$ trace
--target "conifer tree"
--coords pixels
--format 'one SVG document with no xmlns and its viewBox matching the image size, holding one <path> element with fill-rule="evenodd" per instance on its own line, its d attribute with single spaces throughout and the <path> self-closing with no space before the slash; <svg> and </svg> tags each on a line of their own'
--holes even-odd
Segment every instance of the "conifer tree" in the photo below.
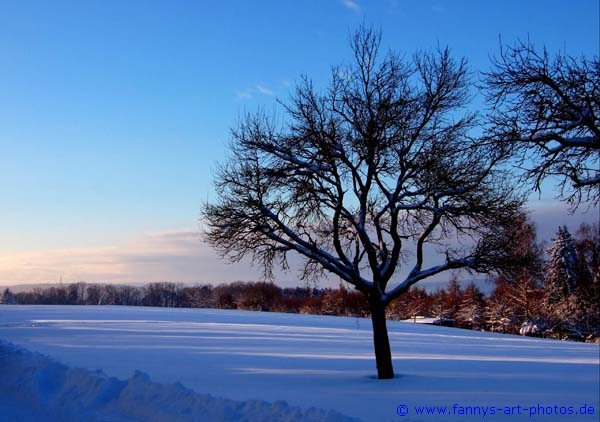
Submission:
<svg viewBox="0 0 600 422">
<path fill-rule="evenodd" d="M 9 305 L 17 303 L 14 294 L 9 290 L 11 289 L 6 288 L 3 293 L 1 303 Z"/>
<path fill-rule="evenodd" d="M 550 258 L 546 268 L 545 286 L 547 303 L 552 306 L 565 302 L 575 291 L 578 283 L 577 276 L 578 260 L 574 242 L 566 226 L 559 227 L 557 235 L 553 242 L 552 247 L 548 250 Z"/>
</svg>

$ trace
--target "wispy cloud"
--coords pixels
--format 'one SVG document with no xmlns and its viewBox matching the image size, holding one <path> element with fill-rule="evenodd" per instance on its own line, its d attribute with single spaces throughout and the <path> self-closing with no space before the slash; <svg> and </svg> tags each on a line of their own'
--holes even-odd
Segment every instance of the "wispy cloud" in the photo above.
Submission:
<svg viewBox="0 0 600 422">
<path fill-rule="evenodd" d="M 261 84 L 259 84 L 252 87 L 237 93 L 237 100 L 245 100 L 253 98 L 257 94 L 268 96 L 274 96 L 275 94 L 273 90 Z"/>
<path fill-rule="evenodd" d="M 210 246 L 202 241 L 198 231 L 175 231 L 142 235 L 120 245 L 92 248 L 83 248 L 37 251 L 0 255 L 0 285 L 10 285 L 40 283 L 55 283 L 61 280 L 66 283 L 81 281 L 103 283 L 130 283 L 168 281 L 187 283 L 217 283 L 241 280 L 249 281 L 262 279 L 262 271 L 248 260 L 235 263 L 229 263 L 219 258 Z M 275 272 L 279 284 L 292 286 L 301 284 L 295 272 Z M 297 268 L 296 259 L 292 257 L 292 268 Z"/>
<path fill-rule="evenodd" d="M 93 248 L 83 248 L 40 251 L 0 256 L 0 283 L 5 284 L 56 282 L 61 278 L 66 282 L 84 281 L 91 282 L 136 282 L 153 281 L 210 282 L 233 281 L 237 279 L 258 279 L 260 272 L 246 263 L 231 265 L 220 260 L 208 245 L 203 243 L 198 232 L 181 231 L 143 235 L 121 245 Z"/>
<path fill-rule="evenodd" d="M 351 0 L 340 0 L 341 3 L 347 8 L 357 13 L 359 13 L 361 12 L 361 8 L 357 1 Z"/>
<path fill-rule="evenodd" d="M 273 96 L 274 94 L 274 92 L 270 89 L 261 85 L 257 85 L 255 88 L 256 91 L 264 95 Z"/>
</svg>

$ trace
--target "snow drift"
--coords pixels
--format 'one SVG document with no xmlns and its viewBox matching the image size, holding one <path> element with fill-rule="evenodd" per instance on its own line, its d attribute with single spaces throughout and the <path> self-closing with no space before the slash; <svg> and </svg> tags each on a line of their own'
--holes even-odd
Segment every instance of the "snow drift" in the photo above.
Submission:
<svg viewBox="0 0 600 422">
<path fill-rule="evenodd" d="M 137 371 L 130 379 L 123 381 L 106 375 L 101 371 L 92 372 L 84 369 L 70 368 L 41 354 L 31 352 L 8 343 L 0 342 L 0 414 L 14 421 L 116 421 L 271 421 L 348 422 L 357 420 L 333 411 L 311 408 L 306 410 L 290 406 L 284 400 L 273 403 L 252 400 L 238 401 L 216 398 L 206 394 L 199 394 L 179 384 L 161 384 L 152 382 L 147 374 Z"/>
</svg>

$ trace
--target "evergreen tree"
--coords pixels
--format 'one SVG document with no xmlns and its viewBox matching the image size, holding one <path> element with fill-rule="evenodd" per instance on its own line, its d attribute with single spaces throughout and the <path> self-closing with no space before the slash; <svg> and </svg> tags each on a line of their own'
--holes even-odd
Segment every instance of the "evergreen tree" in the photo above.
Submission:
<svg viewBox="0 0 600 422">
<path fill-rule="evenodd" d="M 565 302 L 574 293 L 578 283 L 577 276 L 578 260 L 574 242 L 566 226 L 559 227 L 557 235 L 553 242 L 552 247 L 548 250 L 550 257 L 546 270 L 545 287 L 547 303 L 552 307 Z"/>
<path fill-rule="evenodd" d="M 8 305 L 17 304 L 16 299 L 14 295 L 10 290 L 11 289 L 6 288 L 3 293 L 1 303 L 4 304 Z"/>
<path fill-rule="evenodd" d="M 579 262 L 578 269 L 578 292 L 582 297 L 595 312 L 599 312 L 600 300 L 600 228 L 598 224 L 589 225 L 584 223 L 580 227 L 577 232 L 575 239 L 575 245 Z"/>
<path fill-rule="evenodd" d="M 573 240 L 566 227 L 562 227 L 549 251 L 551 256 L 547 268 L 545 287 L 546 319 L 549 329 L 547 334 L 564 339 L 588 340 L 592 341 L 600 335 L 600 312 L 597 298 L 598 294 L 598 281 L 595 275 L 598 265 L 598 237 L 593 229 L 580 230 L 577 241 Z"/>
<path fill-rule="evenodd" d="M 578 285 L 574 297 L 571 301 L 573 305 L 574 309 L 572 320 L 573 329 L 571 331 L 580 339 L 584 339 L 592 341 L 600 337 L 600 230 L 597 224 L 592 225 L 582 224 L 577 233 L 575 240 L 575 246 L 577 251 L 578 261 Z"/>
</svg>

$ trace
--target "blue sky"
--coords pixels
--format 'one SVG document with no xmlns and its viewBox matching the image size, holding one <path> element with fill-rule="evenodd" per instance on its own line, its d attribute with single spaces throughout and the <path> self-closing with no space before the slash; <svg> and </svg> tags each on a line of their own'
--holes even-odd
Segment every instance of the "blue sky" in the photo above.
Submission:
<svg viewBox="0 0 600 422">
<path fill-rule="evenodd" d="M 208 276 L 227 281 L 247 274 L 245 265 L 229 266 L 219 263 L 209 251 L 195 252 L 200 203 L 213 195 L 211 183 L 215 162 L 225 156 L 229 129 L 239 114 L 259 108 L 274 110 L 276 97 L 285 99 L 293 83 L 304 73 L 320 84 L 326 83 L 331 66 L 349 60 L 348 33 L 363 23 L 382 29 L 385 46 L 406 53 L 448 45 L 456 56 L 466 56 L 473 71 L 488 69 L 490 56 L 498 50 L 500 36 L 504 43 L 528 38 L 537 44 L 574 55 L 598 55 L 599 45 L 599 2 L 595 0 L 557 1 L 405 1 L 401 0 L 241 1 L 206 2 L 188 1 L 5 1 L 0 2 L 0 194 L 3 199 L 0 211 L 0 283 L 55 281 L 61 274 L 67 282 L 79 279 L 118 281 L 149 280 L 159 277 L 204 281 Z M 591 216 L 567 216 L 559 204 L 547 199 L 529 204 L 538 213 L 541 225 L 558 222 L 556 214 L 569 224 Z M 175 246 L 171 242 L 180 234 L 185 239 Z M 132 261 L 137 262 L 137 270 L 129 272 Z M 182 253 L 190 262 L 182 266 Z"/>
</svg>

